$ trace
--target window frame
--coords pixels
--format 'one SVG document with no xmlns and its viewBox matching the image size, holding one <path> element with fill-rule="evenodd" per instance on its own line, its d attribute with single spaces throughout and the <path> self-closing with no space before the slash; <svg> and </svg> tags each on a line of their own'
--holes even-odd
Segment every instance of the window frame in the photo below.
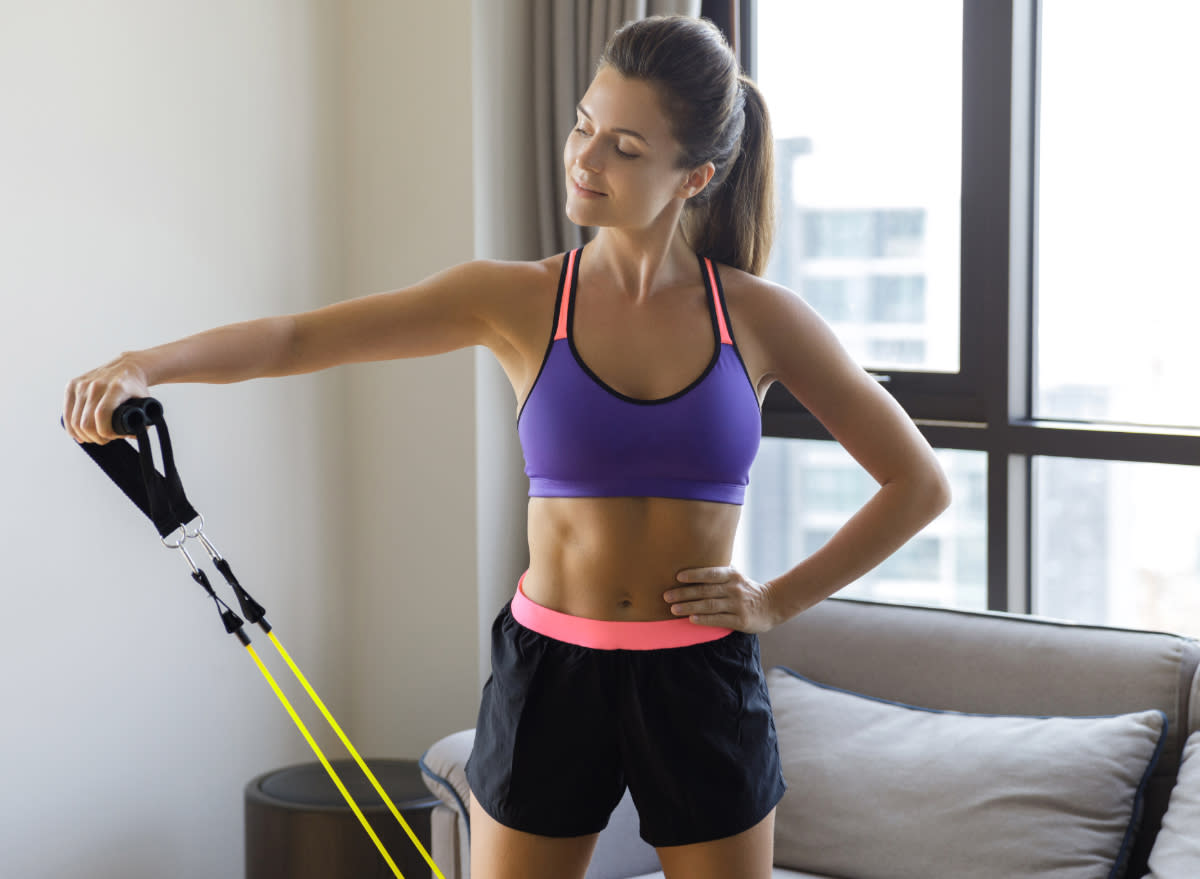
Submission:
<svg viewBox="0 0 1200 879">
<path fill-rule="evenodd" d="M 983 452 L 987 454 L 987 609 L 1019 613 L 1034 613 L 1032 571 L 1034 554 L 1033 459 L 1040 456 L 1200 466 L 1200 431 L 1133 424 L 1041 419 L 1032 417 L 1036 372 L 1038 95 L 1041 0 L 993 0 L 987 3 L 963 1 L 960 372 L 953 374 L 871 370 L 907 411 L 933 447 Z M 782 438 L 831 440 L 829 433 L 784 388 L 774 385 L 763 407 L 763 435 Z M 751 77 L 755 70 L 755 0 L 704 0 L 702 13 L 725 31 Z"/>
</svg>

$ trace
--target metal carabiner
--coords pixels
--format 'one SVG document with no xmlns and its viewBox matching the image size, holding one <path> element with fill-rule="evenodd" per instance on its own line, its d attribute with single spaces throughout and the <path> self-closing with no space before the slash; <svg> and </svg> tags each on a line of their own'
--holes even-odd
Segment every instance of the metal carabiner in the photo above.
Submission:
<svg viewBox="0 0 1200 879">
<path fill-rule="evenodd" d="M 170 549 L 180 549 L 188 538 L 188 534 L 183 526 L 179 526 L 167 535 L 161 538 L 163 545 Z M 177 534 L 179 535 L 177 540 L 173 542 L 170 538 L 174 538 Z"/>
<path fill-rule="evenodd" d="M 181 526 L 176 529 L 166 536 L 161 538 L 162 543 L 166 548 L 178 550 L 183 556 L 194 574 L 199 574 L 200 570 L 186 549 L 185 544 L 190 536 L 184 526 Z M 171 540 L 177 533 L 179 536 L 177 540 Z"/>
<path fill-rule="evenodd" d="M 197 518 L 192 522 L 198 522 L 194 532 L 189 530 L 186 525 L 181 526 L 183 530 L 185 539 L 189 539 L 202 538 L 205 525 L 203 514 L 197 514 Z"/>
<path fill-rule="evenodd" d="M 203 533 L 199 533 L 197 537 L 208 553 L 211 559 L 215 562 L 222 561 L 223 558 L 217 549 Z"/>
</svg>

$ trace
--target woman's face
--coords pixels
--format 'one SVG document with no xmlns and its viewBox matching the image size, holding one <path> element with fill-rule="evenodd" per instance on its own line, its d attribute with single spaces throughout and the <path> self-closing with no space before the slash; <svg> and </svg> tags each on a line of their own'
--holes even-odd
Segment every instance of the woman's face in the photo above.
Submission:
<svg viewBox="0 0 1200 879">
<path fill-rule="evenodd" d="M 674 137 L 655 88 L 645 81 L 627 78 L 609 67 L 601 67 L 579 104 L 576 126 L 567 138 L 564 153 L 567 192 L 566 213 L 571 220 L 580 226 L 606 226 L 640 229 L 651 226 L 676 199 L 688 197 L 696 187 L 689 170 L 676 167 L 681 149 Z"/>
</svg>

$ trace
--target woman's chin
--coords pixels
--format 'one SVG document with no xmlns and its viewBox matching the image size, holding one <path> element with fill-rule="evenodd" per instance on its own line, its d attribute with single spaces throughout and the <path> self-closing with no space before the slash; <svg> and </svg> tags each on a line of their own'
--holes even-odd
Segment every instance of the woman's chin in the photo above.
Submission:
<svg viewBox="0 0 1200 879">
<path fill-rule="evenodd" d="M 603 224 L 596 221 L 599 219 L 595 212 L 584 209 L 580 210 L 580 206 L 572 203 L 572 200 L 568 199 L 565 208 L 566 217 L 573 223 L 579 226 L 597 226 Z"/>
</svg>

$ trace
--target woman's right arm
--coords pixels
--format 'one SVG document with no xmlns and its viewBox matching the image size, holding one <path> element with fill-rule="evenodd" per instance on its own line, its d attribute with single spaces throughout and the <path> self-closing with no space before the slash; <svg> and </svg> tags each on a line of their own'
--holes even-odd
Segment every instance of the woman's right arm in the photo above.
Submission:
<svg viewBox="0 0 1200 879">
<path fill-rule="evenodd" d="M 450 268 L 406 289 L 356 298 L 305 313 L 261 319 L 223 326 L 153 348 L 127 353 L 70 381 L 64 405 L 64 425 L 76 441 L 105 442 L 117 438 L 110 424 L 113 410 L 126 399 L 148 395 L 149 386 L 174 382 L 228 383 L 263 377 L 306 373 L 345 363 L 431 355 L 478 344 L 497 349 L 503 338 L 503 291 L 512 288 L 513 264 L 477 261 Z"/>
</svg>

